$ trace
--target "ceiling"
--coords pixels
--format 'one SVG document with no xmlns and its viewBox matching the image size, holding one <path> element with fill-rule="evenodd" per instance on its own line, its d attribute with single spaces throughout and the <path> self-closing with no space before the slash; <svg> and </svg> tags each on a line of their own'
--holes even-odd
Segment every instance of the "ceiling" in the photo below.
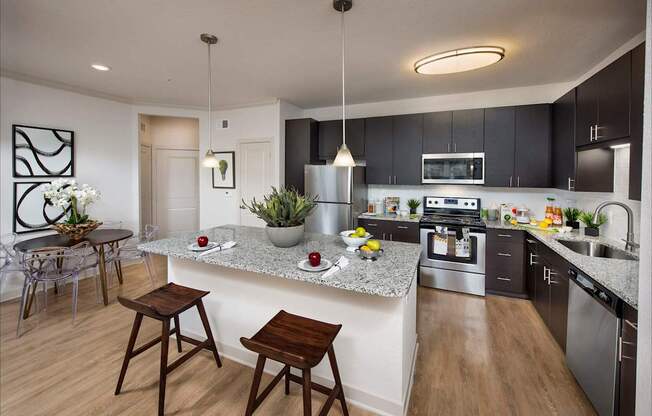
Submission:
<svg viewBox="0 0 652 416">
<path fill-rule="evenodd" d="M 76 87 L 136 102 L 186 106 L 206 106 L 206 46 L 199 39 L 200 32 L 214 33 L 220 39 L 213 51 L 213 99 L 216 106 L 234 106 L 283 99 L 305 108 L 335 105 L 340 101 L 340 19 L 329 0 L 60 0 L 1 0 L 0 66 L 5 73 Z M 645 28 L 645 0 L 483 0 L 354 0 L 354 8 L 346 13 L 347 51 L 347 103 L 358 103 L 551 83 L 575 80 Z M 413 72 L 413 61 L 433 53 L 474 45 L 496 45 L 506 48 L 506 59 L 490 67 L 459 74 L 426 76 Z M 98 72 L 89 67 L 96 61 L 111 66 L 110 72 Z"/>
</svg>

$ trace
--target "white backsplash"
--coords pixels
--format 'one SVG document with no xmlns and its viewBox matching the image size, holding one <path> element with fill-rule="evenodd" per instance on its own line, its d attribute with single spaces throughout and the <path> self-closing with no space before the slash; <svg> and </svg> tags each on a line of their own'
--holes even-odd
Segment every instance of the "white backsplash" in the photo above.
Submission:
<svg viewBox="0 0 652 416">
<path fill-rule="evenodd" d="M 469 197 L 481 198 L 481 205 L 486 208 L 503 203 L 510 203 L 516 206 L 526 206 L 539 219 L 544 217 L 546 197 L 554 197 L 563 207 L 574 206 L 587 211 L 592 211 L 602 202 L 609 200 L 615 200 L 623 202 L 630 206 L 634 213 L 634 231 L 638 240 L 640 224 L 640 201 L 628 200 L 629 166 L 629 148 L 615 149 L 614 193 L 606 193 L 571 192 L 555 189 L 515 188 L 493 188 L 470 185 L 420 185 L 412 186 L 390 185 L 369 185 L 368 190 L 368 198 L 373 201 L 391 196 L 400 198 L 400 209 L 408 210 L 407 200 L 413 198 L 422 201 L 424 196 L 436 196 Z M 626 212 L 621 207 L 610 207 L 604 210 L 608 217 L 608 223 L 601 228 L 602 235 L 615 239 L 620 239 L 625 237 L 627 222 Z M 419 207 L 418 212 L 422 213 L 422 207 Z"/>
</svg>

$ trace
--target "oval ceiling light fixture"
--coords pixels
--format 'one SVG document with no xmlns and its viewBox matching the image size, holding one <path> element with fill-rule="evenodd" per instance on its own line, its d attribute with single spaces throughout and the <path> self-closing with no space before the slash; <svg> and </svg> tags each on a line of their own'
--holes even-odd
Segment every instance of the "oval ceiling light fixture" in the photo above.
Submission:
<svg viewBox="0 0 652 416">
<path fill-rule="evenodd" d="M 493 46 L 480 46 L 453 50 L 429 56 L 418 61 L 414 65 L 414 69 L 418 74 L 433 75 L 447 74 L 468 71 L 484 67 L 498 62 L 504 58 L 505 54 L 504 48 Z"/>
<path fill-rule="evenodd" d="M 97 63 L 93 63 L 95 64 L 91 64 L 91 67 L 96 70 L 101 71 L 109 71 L 111 68 L 108 66 L 103 64 Z"/>
</svg>

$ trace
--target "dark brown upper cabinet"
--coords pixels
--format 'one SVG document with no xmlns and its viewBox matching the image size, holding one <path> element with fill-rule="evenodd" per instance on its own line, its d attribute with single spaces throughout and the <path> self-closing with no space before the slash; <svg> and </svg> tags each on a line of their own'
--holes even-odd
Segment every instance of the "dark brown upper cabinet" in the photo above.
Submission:
<svg viewBox="0 0 652 416">
<path fill-rule="evenodd" d="M 577 87 L 577 97 L 576 106 L 577 110 L 576 127 L 576 145 L 579 146 L 621 138 L 630 137 L 630 116 L 631 60 L 631 53 L 627 53 Z"/>
<path fill-rule="evenodd" d="M 452 131 L 452 112 L 448 111 L 446 112 L 441 112 L 427 113 L 423 115 L 423 153 L 427 154 L 442 153 L 447 153 L 451 151 Z"/>
<path fill-rule="evenodd" d="M 421 168 L 422 158 L 423 114 L 410 114 L 408 115 L 393 116 L 393 148 L 392 155 L 393 177 L 393 184 L 402 185 L 417 185 L 421 184 L 422 175 Z"/>
<path fill-rule="evenodd" d="M 574 88 L 552 104 L 552 144 L 551 148 L 552 170 L 552 186 L 556 188 L 571 191 L 575 190 L 576 171 L 575 122 L 575 97 L 576 91 Z"/>
<path fill-rule="evenodd" d="M 319 121 L 319 158 L 322 160 L 331 160 L 335 158 L 338 150 L 342 143 L 342 120 Z M 365 150 L 364 119 L 351 119 L 346 121 L 346 142 L 354 158 L 361 158 L 365 157 Z"/>
<path fill-rule="evenodd" d="M 377 117 L 365 119 L 366 167 L 366 180 L 368 184 L 391 184 L 393 181 L 393 168 L 392 164 L 393 146 L 393 117 L 389 116 L 385 117 Z"/>
<path fill-rule="evenodd" d="M 635 200 L 641 200 L 642 155 L 643 117 L 645 65 L 645 42 L 634 49 L 631 54 L 632 58 L 631 97 L 631 139 L 630 156 L 629 179 L 629 198 Z"/>
<path fill-rule="evenodd" d="M 452 111 L 452 132 L 451 151 L 455 153 L 465 153 L 482 152 L 484 149 L 484 109 L 474 109 L 470 110 Z"/>
<path fill-rule="evenodd" d="M 285 120 L 285 186 L 297 189 L 300 193 L 304 194 L 304 165 L 309 164 L 316 164 L 320 163 L 318 159 L 318 126 L 316 121 L 312 119 L 307 118 L 305 119 Z"/>
<path fill-rule="evenodd" d="M 485 164 L 485 180 L 484 185 L 491 187 L 508 187 L 513 186 L 515 146 L 515 111 L 514 107 L 504 107 L 500 108 L 489 108 L 485 110 L 485 130 L 484 134 Z"/>
<path fill-rule="evenodd" d="M 549 187 L 551 180 L 550 170 L 551 166 L 550 159 L 551 125 L 551 106 L 547 104 L 516 106 L 515 113 L 515 160 L 514 179 L 517 187 Z"/>
</svg>

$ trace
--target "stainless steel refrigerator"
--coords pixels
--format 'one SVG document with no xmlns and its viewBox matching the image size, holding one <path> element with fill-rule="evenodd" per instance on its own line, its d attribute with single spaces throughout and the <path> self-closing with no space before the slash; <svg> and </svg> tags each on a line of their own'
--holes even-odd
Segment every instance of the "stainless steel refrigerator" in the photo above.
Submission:
<svg viewBox="0 0 652 416">
<path fill-rule="evenodd" d="M 329 234 L 337 234 L 341 231 L 353 229 L 360 214 L 367 211 L 367 187 L 365 177 L 365 167 L 337 167 L 330 165 L 305 165 L 304 169 L 305 191 L 306 195 L 317 196 L 317 206 L 310 216 L 306 219 L 306 232 Z"/>
</svg>

